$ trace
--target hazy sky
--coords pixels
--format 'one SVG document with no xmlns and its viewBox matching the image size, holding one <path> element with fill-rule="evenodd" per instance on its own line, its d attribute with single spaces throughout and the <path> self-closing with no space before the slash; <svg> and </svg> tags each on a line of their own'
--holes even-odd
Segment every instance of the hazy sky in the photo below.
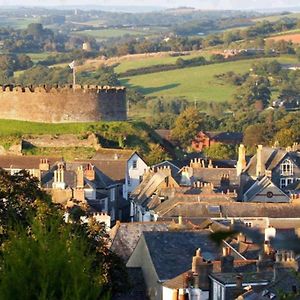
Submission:
<svg viewBox="0 0 300 300">
<path fill-rule="evenodd" d="M 300 0 L 42 0 L 0 0 L 0 4 L 11 5 L 34 5 L 38 6 L 45 5 L 87 5 L 91 4 L 98 5 L 130 5 L 165 6 L 171 7 L 180 6 L 192 6 L 205 9 L 251 9 L 295 6 L 300 6 Z"/>
</svg>

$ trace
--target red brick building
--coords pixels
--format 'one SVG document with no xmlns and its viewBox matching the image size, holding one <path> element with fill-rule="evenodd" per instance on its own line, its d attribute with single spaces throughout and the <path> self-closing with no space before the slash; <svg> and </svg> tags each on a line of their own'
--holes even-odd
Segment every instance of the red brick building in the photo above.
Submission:
<svg viewBox="0 0 300 300">
<path fill-rule="evenodd" d="M 192 143 L 192 147 L 195 151 L 199 152 L 203 150 L 205 148 L 207 148 L 216 143 L 220 143 L 228 145 L 237 145 L 241 143 L 242 143 L 243 138 L 243 134 L 238 132 L 212 132 L 200 131 L 197 135 L 193 140 Z"/>
</svg>

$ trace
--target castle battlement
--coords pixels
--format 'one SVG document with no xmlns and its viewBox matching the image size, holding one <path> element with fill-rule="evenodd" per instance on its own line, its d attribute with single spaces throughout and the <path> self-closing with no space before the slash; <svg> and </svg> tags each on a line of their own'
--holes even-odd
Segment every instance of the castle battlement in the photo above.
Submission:
<svg viewBox="0 0 300 300">
<path fill-rule="evenodd" d="M 52 123 L 77 122 L 108 121 L 123 121 L 127 119 L 126 91 L 125 87 L 100 86 L 96 85 L 76 85 L 74 89 L 72 85 L 60 86 L 50 86 L 46 85 L 40 86 L 30 86 L 26 87 L 9 85 L 0 86 L 0 119 L 8 119 Z"/>
<path fill-rule="evenodd" d="M 4 86 L 0 86 L 0 93 L 7 92 L 19 92 L 23 93 L 27 92 L 34 93 L 51 93 L 76 92 L 89 92 L 98 93 L 107 92 L 105 93 L 112 92 L 123 92 L 127 89 L 123 86 L 109 86 L 87 85 L 76 85 L 74 90 L 72 85 L 58 86 L 59 85 L 52 86 L 48 86 L 44 85 L 35 87 L 33 86 L 26 87 L 10 85 L 6 85 Z"/>
</svg>

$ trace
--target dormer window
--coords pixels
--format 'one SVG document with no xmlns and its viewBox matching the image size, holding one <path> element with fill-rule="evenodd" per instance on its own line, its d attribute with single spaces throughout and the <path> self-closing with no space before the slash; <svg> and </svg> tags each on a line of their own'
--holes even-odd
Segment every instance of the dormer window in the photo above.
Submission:
<svg viewBox="0 0 300 300">
<path fill-rule="evenodd" d="M 287 159 L 285 160 L 284 160 L 282 164 L 280 166 L 281 171 L 281 175 L 285 176 L 289 176 L 293 175 L 293 165 L 291 161 Z"/>
</svg>

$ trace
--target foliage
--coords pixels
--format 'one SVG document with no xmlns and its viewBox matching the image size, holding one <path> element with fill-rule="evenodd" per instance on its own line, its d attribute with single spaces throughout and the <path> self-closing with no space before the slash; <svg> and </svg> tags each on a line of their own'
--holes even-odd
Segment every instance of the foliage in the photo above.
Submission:
<svg viewBox="0 0 300 300">
<path fill-rule="evenodd" d="M 63 213 L 59 207 L 51 203 L 51 198 L 38 188 L 38 180 L 33 178 L 26 171 L 11 175 L 0 169 L 0 218 L 1 222 L 0 243 L 0 299 L 106 299 L 109 292 L 116 293 L 128 288 L 125 266 L 120 259 L 110 252 L 107 246 L 107 235 L 103 225 L 91 220 L 90 224 L 84 225 L 74 220 L 70 223 L 66 224 L 63 219 Z"/>
<path fill-rule="evenodd" d="M 77 77 L 77 82 L 82 85 L 86 84 L 95 85 L 105 85 L 116 86 L 120 85 L 120 83 L 118 79 L 116 74 L 114 73 L 113 68 L 109 67 L 100 67 L 94 72 L 86 72 L 84 71 L 79 73 Z"/>
<path fill-rule="evenodd" d="M 274 142 L 278 143 L 279 146 L 284 147 L 292 146 L 294 142 L 299 142 L 299 138 L 300 138 L 298 130 L 294 127 L 295 128 L 284 128 L 277 132 L 274 138 Z"/>
<path fill-rule="evenodd" d="M 270 82 L 264 77 L 249 77 L 244 83 L 238 90 L 236 97 L 235 104 L 237 108 L 242 107 L 246 110 L 256 108 L 256 110 L 260 111 L 267 107 L 271 97 Z M 257 106 L 257 105 L 261 103 L 261 106 Z"/>
<path fill-rule="evenodd" d="M 172 131 L 171 135 L 173 140 L 175 141 L 184 148 L 190 147 L 192 139 L 195 137 L 199 130 L 203 129 L 204 125 L 204 120 L 203 120 L 201 115 L 197 109 L 190 107 L 181 113 L 178 117 L 175 122 L 175 125 Z"/>
<path fill-rule="evenodd" d="M 223 159 L 227 160 L 230 159 L 234 159 L 236 158 L 236 154 L 235 147 L 231 145 L 227 145 L 219 143 L 215 143 L 209 147 L 204 149 L 204 154 L 209 158 L 214 159 L 218 159 L 222 160 Z"/>
<path fill-rule="evenodd" d="M 158 144 L 150 144 L 150 149 L 149 153 L 145 156 L 145 159 L 149 165 L 153 165 L 163 161 L 166 160 L 170 159 L 170 157 L 166 151 Z"/>
<path fill-rule="evenodd" d="M 25 228 L 9 233 L 8 241 L 4 244 L 0 263 L 1 267 L 0 298 L 9 300 L 14 299 L 26 300 L 33 299 L 95 299 L 99 298 L 101 291 L 101 265 L 94 265 L 94 254 L 90 253 L 88 242 L 78 235 L 73 233 L 70 227 L 59 223 L 50 218 L 46 224 L 40 220 L 35 220 L 31 227 L 30 236 Z"/>
<path fill-rule="evenodd" d="M 250 125 L 245 129 L 244 134 L 243 142 L 247 147 L 252 148 L 250 147 L 255 147 L 255 145 L 265 144 L 266 142 L 266 137 L 265 133 L 266 127 L 262 124 L 253 124 L 255 125 Z"/>
</svg>

